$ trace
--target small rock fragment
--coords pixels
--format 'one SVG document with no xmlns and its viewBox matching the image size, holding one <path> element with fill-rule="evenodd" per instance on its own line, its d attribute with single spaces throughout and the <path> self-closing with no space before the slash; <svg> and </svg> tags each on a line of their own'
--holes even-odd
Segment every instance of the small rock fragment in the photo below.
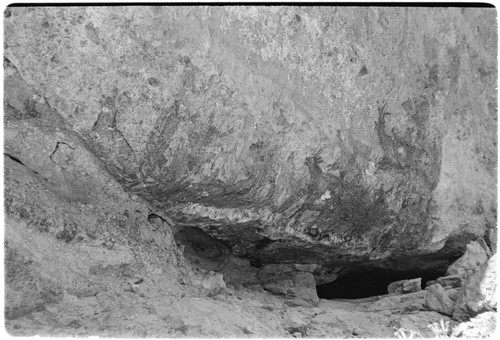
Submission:
<svg viewBox="0 0 500 340">
<path fill-rule="evenodd" d="M 457 288 L 461 286 L 462 284 L 463 278 L 459 275 L 449 275 L 451 276 L 438 277 L 440 278 L 436 279 L 436 283 L 439 283 L 442 287 L 446 289 L 453 288 Z"/>
<path fill-rule="evenodd" d="M 410 293 L 420 291 L 421 289 L 421 278 L 415 278 L 417 279 L 395 281 L 389 284 L 387 288 L 389 294 L 393 293 L 402 294 Z"/>
</svg>

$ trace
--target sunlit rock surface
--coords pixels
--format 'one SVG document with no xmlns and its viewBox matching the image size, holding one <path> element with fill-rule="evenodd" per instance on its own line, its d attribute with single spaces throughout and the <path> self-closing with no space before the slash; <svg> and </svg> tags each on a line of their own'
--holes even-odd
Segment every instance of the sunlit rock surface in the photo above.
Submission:
<svg viewBox="0 0 500 340">
<path fill-rule="evenodd" d="M 64 301 L 78 305 L 68 288 L 76 278 L 91 278 L 91 288 L 78 288 L 75 294 L 108 303 L 111 297 L 97 298 L 92 287 L 113 292 L 123 288 L 152 299 L 153 294 L 180 297 L 182 286 L 192 284 L 215 296 L 228 287 L 218 272 L 235 285 L 267 284 L 268 291 L 285 292 L 297 305 L 319 304 L 312 285 L 329 282 L 342 275 L 380 269 L 410 273 L 432 271 L 444 276 L 447 266 L 463 254 L 469 241 L 484 238 L 484 247 L 496 250 L 497 80 L 497 26 L 495 9 L 453 8 L 238 6 L 138 6 L 122 7 L 8 7 L 4 14 L 4 113 L 6 236 L 9 318 L 13 319 L 49 304 Z M 235 335 L 235 328 L 196 330 L 185 322 L 188 314 L 205 318 L 204 303 L 180 316 L 158 314 L 174 326 L 167 332 L 154 334 Z M 56 258 L 48 244 L 63 243 L 57 254 L 66 256 L 78 241 L 113 251 L 124 248 L 124 263 L 117 252 L 101 258 L 83 246 L 76 252 L 88 261 L 79 264 L 66 257 L 58 270 L 43 265 Z M 274 331 L 276 320 L 251 312 L 271 321 L 269 327 L 236 328 L 242 334 L 307 334 L 303 327 Z M 294 268 L 287 277 L 271 274 L 262 283 L 257 279 L 272 266 Z M 53 278 L 38 286 L 15 286 L 14 282 L 39 275 Z M 194 273 L 183 261 L 190 254 L 211 271 Z M 336 335 L 390 335 L 387 330 L 343 330 Z M 13 270 L 21 263 L 34 263 L 26 273 Z M 78 328 L 73 319 L 60 319 L 59 325 Z M 309 335 L 328 334 L 309 325 Z M 106 282 L 111 276 L 124 279 L 120 284 Z M 168 272 L 170 282 L 155 285 Z M 225 301 L 219 311 L 229 312 Z M 134 306 L 133 298 L 124 304 Z"/>
</svg>

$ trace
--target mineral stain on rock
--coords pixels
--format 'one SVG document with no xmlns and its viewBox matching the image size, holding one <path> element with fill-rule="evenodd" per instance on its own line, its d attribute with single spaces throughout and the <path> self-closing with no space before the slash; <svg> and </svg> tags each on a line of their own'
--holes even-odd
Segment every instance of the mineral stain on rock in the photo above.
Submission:
<svg viewBox="0 0 500 340">
<path fill-rule="evenodd" d="M 433 335 L 427 326 L 442 319 L 456 325 L 456 334 L 489 333 L 481 327 L 497 305 L 491 298 L 496 247 L 497 81 L 497 16 L 494 8 L 448 8 L 245 6 L 170 6 L 24 7 L 15 5 L 4 10 L 4 139 L 6 291 L 6 330 L 13 335 L 238 337 L 251 335 L 261 337 L 387 337 L 410 328 L 426 336 Z"/>
</svg>

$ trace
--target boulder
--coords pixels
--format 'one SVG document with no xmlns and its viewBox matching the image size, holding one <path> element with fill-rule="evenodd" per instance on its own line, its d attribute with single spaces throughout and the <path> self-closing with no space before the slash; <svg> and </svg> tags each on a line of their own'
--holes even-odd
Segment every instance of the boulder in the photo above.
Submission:
<svg viewBox="0 0 500 340">
<path fill-rule="evenodd" d="M 261 270 L 258 275 L 264 289 L 274 294 L 282 296 L 286 299 L 285 301 L 288 305 L 293 306 L 313 307 L 319 303 L 319 298 L 316 291 L 316 285 L 313 273 L 298 271 L 291 267 L 283 265 L 268 265 Z"/>
<path fill-rule="evenodd" d="M 466 279 L 458 295 L 453 314 L 453 318 L 457 320 L 465 320 L 480 313 L 488 311 L 496 310 L 497 304 L 495 295 L 496 293 L 496 254 L 491 257 L 489 261 L 483 265 L 477 270 L 469 275 Z"/>
<path fill-rule="evenodd" d="M 394 293 L 401 294 L 405 294 L 420 291 L 421 289 L 421 278 L 414 278 L 416 279 L 404 280 L 396 281 L 389 284 L 387 288 L 389 294 Z"/>
<path fill-rule="evenodd" d="M 384 296 L 379 300 L 375 302 L 366 309 L 372 311 L 387 311 L 391 312 L 398 311 L 403 311 L 407 312 L 426 309 L 425 302 L 426 296 L 428 292 L 425 290 L 421 290 L 416 292 L 400 295 L 390 295 Z"/>
<path fill-rule="evenodd" d="M 435 311 L 439 313 L 451 316 L 453 314 L 454 302 L 450 297 L 447 290 L 445 290 L 440 284 L 436 284 L 427 288 L 428 292 L 425 299 L 426 306 L 431 310 Z"/>
<path fill-rule="evenodd" d="M 224 280 L 223 279 L 223 275 L 219 273 L 217 273 L 210 271 L 201 277 L 199 284 L 200 285 L 205 289 L 209 291 L 209 294 L 217 294 L 221 292 L 225 287 L 226 289 L 226 284 Z"/>
<path fill-rule="evenodd" d="M 461 257 L 448 267 L 446 274 L 449 275 L 456 275 L 465 276 L 470 273 L 476 270 L 480 266 L 487 262 L 488 258 L 491 254 L 491 253 L 484 239 L 481 238 L 471 242 L 467 245 L 465 253 Z"/>
</svg>

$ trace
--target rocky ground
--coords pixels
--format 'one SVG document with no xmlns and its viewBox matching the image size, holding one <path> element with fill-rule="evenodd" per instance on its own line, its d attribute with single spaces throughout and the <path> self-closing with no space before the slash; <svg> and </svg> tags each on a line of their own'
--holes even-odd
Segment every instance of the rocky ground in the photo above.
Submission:
<svg viewBox="0 0 500 340">
<path fill-rule="evenodd" d="M 492 335 L 496 324 L 497 101 L 496 14 L 495 9 L 338 7 L 162 7 L 100 7 L 65 7 L 7 8 L 4 13 L 4 87 L 5 327 L 10 335 L 164 337 L 402 337 L 410 335 L 476 337 Z M 353 275 L 390 271 L 401 276 L 380 293 L 358 299 L 321 299 L 315 286 Z"/>
<path fill-rule="evenodd" d="M 453 306 L 463 294 L 480 295 L 481 304 L 476 297 L 466 299 L 478 302 L 471 308 L 463 303 L 455 305 L 465 308 L 465 318 L 480 312 L 497 310 L 492 301 L 491 282 L 487 284 L 488 294 L 476 289 L 480 286 L 478 279 L 471 280 L 466 291 L 460 295 L 460 286 L 467 287 L 453 280 L 449 287 L 442 281 L 431 286 L 440 288 L 437 292 L 410 285 L 409 291 L 400 290 L 388 295 L 355 300 L 317 300 L 314 306 L 301 306 L 285 295 L 273 295 L 267 285 L 239 285 L 237 277 L 256 269 L 239 259 L 239 272 L 226 264 L 228 285 L 221 274 L 201 268 L 195 261 L 187 262 L 184 255 L 186 248 L 176 244 L 167 218 L 163 218 L 138 196 L 127 194 L 103 169 L 99 161 L 84 149 L 76 137 L 67 136 L 55 127 L 35 127 L 33 123 L 31 133 L 24 140 L 27 145 L 30 139 L 53 138 L 53 133 L 70 145 L 70 153 L 58 164 L 48 156 L 31 168 L 5 155 L 5 194 L 6 210 L 5 233 L 6 287 L 5 314 L 7 331 L 12 335 L 118 336 L 217 337 L 392 337 L 398 329 L 413 330 L 425 336 L 435 335 L 427 326 L 440 320 L 449 321 L 455 307 L 446 310 L 449 288 L 454 293 Z M 486 253 L 484 241 L 470 244 L 470 250 L 450 268 L 451 277 L 485 277 L 484 273 L 474 274 L 479 261 L 486 263 L 491 253 Z M 96 184 L 93 191 L 80 192 L 74 191 L 75 181 L 64 181 L 84 162 L 88 182 Z M 490 334 L 495 323 L 490 320 L 480 327 L 463 325 L 465 335 L 475 332 L 481 335 Z M 293 292 L 292 297 L 306 302 L 311 294 L 303 291 L 314 289 L 314 285 Z M 28 150 L 43 158 L 42 152 L 34 146 L 50 143 L 34 143 Z M 294 290 L 287 282 L 288 276 L 274 286 Z M 6 136 L 10 135 L 12 125 L 6 124 Z M 193 255 L 186 254 L 187 258 L 194 259 Z M 479 314 L 483 319 L 488 313 Z"/>
</svg>

